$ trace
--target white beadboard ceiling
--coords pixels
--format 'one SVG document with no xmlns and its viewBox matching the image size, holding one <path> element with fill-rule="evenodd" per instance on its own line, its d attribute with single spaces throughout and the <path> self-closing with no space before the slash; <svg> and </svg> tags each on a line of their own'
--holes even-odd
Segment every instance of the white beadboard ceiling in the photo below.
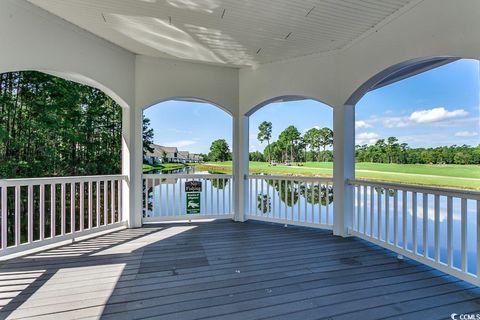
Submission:
<svg viewBox="0 0 480 320">
<path fill-rule="evenodd" d="M 136 54 L 158 57 L 167 57 L 239 67 L 251 66 L 288 59 L 311 54 L 339 50 L 398 16 L 420 0 L 27 0 L 30 2 L 80 27 Z"/>
</svg>

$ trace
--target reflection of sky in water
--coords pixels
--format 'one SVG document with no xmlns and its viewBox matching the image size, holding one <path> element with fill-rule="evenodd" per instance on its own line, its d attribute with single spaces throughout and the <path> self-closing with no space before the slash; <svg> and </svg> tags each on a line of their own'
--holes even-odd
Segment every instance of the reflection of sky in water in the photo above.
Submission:
<svg viewBox="0 0 480 320">
<path fill-rule="evenodd" d="M 329 225 L 333 225 L 333 203 L 326 205 L 325 197 L 321 196 L 324 202 L 321 206 L 318 203 L 320 197 L 319 195 L 321 191 L 318 187 L 318 183 L 313 182 L 303 183 L 297 183 L 290 181 L 285 184 L 286 181 L 269 180 L 268 184 L 265 180 L 253 179 L 250 185 L 252 191 L 248 209 L 251 215 L 269 218 L 300 222 Z M 267 202 L 259 199 L 253 195 L 268 195 L 268 202 L 270 205 L 270 210 L 264 210 L 267 206 Z"/>
<path fill-rule="evenodd" d="M 159 175 L 159 177 L 153 184 L 153 179 L 149 181 L 149 209 L 146 217 L 172 217 L 186 214 L 185 179 L 168 178 L 168 175 Z M 228 214 L 232 213 L 232 195 L 231 180 L 227 179 L 214 179 L 208 180 L 202 179 L 202 191 L 200 195 L 200 215 L 207 215 Z M 153 194 L 151 190 L 152 183 L 154 186 Z M 163 181 L 160 186 L 160 179 Z"/>
<path fill-rule="evenodd" d="M 311 200 L 312 193 L 307 191 L 307 200 L 301 190 L 302 186 L 310 187 L 313 183 L 289 183 L 287 188 L 282 184 L 276 188 L 272 182 L 268 183 L 264 180 L 254 179 L 250 185 L 252 191 L 248 210 L 249 215 L 275 219 L 318 224 L 333 224 L 333 203 L 319 205 Z M 149 211 L 150 216 L 165 216 L 183 213 L 185 195 L 183 189 L 184 179 L 181 183 L 176 178 L 164 185 L 155 187 L 155 212 Z M 201 198 L 201 214 L 231 213 L 231 181 L 227 181 L 224 186 L 205 180 Z M 471 273 L 476 273 L 477 229 L 476 200 L 467 200 L 467 270 Z M 360 232 L 365 226 L 367 235 L 372 229 L 373 237 L 378 237 L 378 193 L 375 192 L 373 202 L 373 223 L 371 223 L 371 198 L 370 189 L 367 189 L 366 215 L 364 215 L 363 192 L 362 187 L 360 210 L 360 217 L 357 216 L 358 208 L 355 202 L 354 219 L 354 229 L 360 222 Z M 461 200 L 453 197 L 452 206 L 452 252 L 453 266 L 461 269 Z M 440 261 L 447 264 L 447 197 L 439 196 L 439 231 Z M 427 235 L 428 251 L 428 257 L 434 259 L 435 223 L 434 195 L 428 195 L 428 231 Z M 423 254 L 423 197 L 421 193 L 417 193 L 417 252 Z M 406 199 L 406 221 L 407 249 L 411 251 L 413 247 L 412 225 L 413 221 L 412 204 L 412 193 L 408 191 Z M 398 219 L 397 240 L 399 247 L 403 246 L 403 193 L 398 191 Z M 389 196 L 389 242 L 394 243 L 394 197 Z M 381 213 L 380 238 L 385 239 L 386 228 L 385 221 L 385 196 L 383 193 L 380 200 L 381 206 Z M 174 188 L 176 192 L 176 201 L 172 201 Z M 257 195 L 264 195 L 266 200 L 262 201 Z"/>
<path fill-rule="evenodd" d="M 471 273 L 476 273 L 477 229 L 476 201 L 472 200 L 467 200 L 467 270 Z M 367 234 L 370 234 L 370 228 L 372 227 L 374 237 L 378 237 L 378 193 L 374 192 L 373 211 L 373 222 L 371 226 L 371 196 L 370 189 L 367 189 L 367 201 L 366 203 L 367 213 L 365 217 L 363 201 L 364 197 L 362 186 L 360 210 L 360 217 L 357 216 L 358 210 L 357 205 L 355 202 L 354 223 L 354 229 L 360 219 L 360 231 L 363 232 L 365 224 Z M 461 269 L 461 200 L 457 198 L 453 198 L 452 205 L 452 250 L 453 266 Z M 440 262 L 447 264 L 447 228 L 448 224 L 447 215 L 447 197 L 439 196 L 439 238 Z M 435 255 L 435 196 L 429 194 L 428 199 L 427 249 L 428 257 L 434 259 Z M 423 195 L 417 192 L 417 230 L 416 234 L 417 240 L 417 252 L 423 255 Z M 412 229 L 413 217 L 412 208 L 413 196 L 411 192 L 408 192 L 406 198 L 406 219 L 407 249 L 411 251 L 413 248 L 413 240 Z M 398 223 L 397 236 L 399 247 L 403 246 L 403 194 L 400 190 L 398 193 Z M 394 231 L 394 198 L 390 195 L 389 200 L 389 242 L 393 244 Z M 385 195 L 382 193 L 380 202 L 381 204 L 381 225 L 380 238 L 385 240 Z"/>
</svg>

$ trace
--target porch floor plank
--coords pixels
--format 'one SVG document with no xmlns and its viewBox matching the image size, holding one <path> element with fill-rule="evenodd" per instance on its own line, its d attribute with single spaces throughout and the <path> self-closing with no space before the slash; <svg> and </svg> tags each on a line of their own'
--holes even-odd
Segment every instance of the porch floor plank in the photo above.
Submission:
<svg viewBox="0 0 480 320">
<path fill-rule="evenodd" d="M 333 236 L 329 231 L 295 227 L 289 227 L 255 222 L 237 223 L 227 220 L 204 222 L 151 224 L 139 229 L 124 230 L 23 257 L 0 263 L 0 319 L 145 319 L 323 319 L 415 319 L 448 319 L 452 313 L 480 313 L 480 289 L 441 272 L 410 260 L 397 260 L 396 255 L 375 245 L 353 238 L 346 239 Z"/>
</svg>

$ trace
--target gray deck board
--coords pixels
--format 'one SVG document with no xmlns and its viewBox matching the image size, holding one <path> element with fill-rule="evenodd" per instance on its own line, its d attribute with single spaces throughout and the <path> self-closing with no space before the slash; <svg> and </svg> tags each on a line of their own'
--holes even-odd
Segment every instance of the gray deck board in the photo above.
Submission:
<svg viewBox="0 0 480 320">
<path fill-rule="evenodd" d="M 163 319 L 352 319 L 411 319 L 419 317 L 426 319 L 448 319 L 451 313 L 469 313 L 480 312 L 480 289 L 431 268 L 409 260 L 399 261 L 393 253 L 365 241 L 335 237 L 328 231 L 249 222 L 241 224 L 227 221 L 189 223 L 169 223 L 146 226 L 140 229 L 125 230 L 0 263 L 0 319 Z"/>
</svg>

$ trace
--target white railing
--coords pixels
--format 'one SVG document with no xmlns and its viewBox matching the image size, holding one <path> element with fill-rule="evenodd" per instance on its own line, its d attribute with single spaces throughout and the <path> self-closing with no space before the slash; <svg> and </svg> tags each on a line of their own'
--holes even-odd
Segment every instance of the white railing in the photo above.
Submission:
<svg viewBox="0 0 480 320">
<path fill-rule="evenodd" d="M 122 182 L 125 176 L 117 175 L 104 176 L 12 179 L 0 180 L 0 211 L 1 215 L 0 226 L 1 243 L 0 256 L 3 256 L 55 243 L 122 226 Z"/>
<path fill-rule="evenodd" d="M 413 259 L 472 283 L 479 285 L 480 269 L 480 192 L 473 191 L 378 182 L 373 181 L 355 180 L 350 182 L 354 187 L 354 219 L 351 234 L 372 242 L 405 256 Z"/>
<path fill-rule="evenodd" d="M 280 176 L 258 175 L 252 175 L 248 177 L 249 183 L 249 205 L 247 218 L 256 220 L 329 229 L 332 229 L 333 221 L 333 178 L 311 177 L 296 177 Z"/>
<path fill-rule="evenodd" d="M 202 175 L 198 174 L 145 174 L 143 177 L 143 222 L 152 222 L 156 221 L 210 218 L 229 218 L 233 217 L 232 190 L 232 176 L 221 174 L 206 174 Z M 196 214 L 187 214 L 186 207 L 185 181 L 198 181 L 202 182 L 202 190 L 200 193 L 200 213 Z"/>
</svg>

